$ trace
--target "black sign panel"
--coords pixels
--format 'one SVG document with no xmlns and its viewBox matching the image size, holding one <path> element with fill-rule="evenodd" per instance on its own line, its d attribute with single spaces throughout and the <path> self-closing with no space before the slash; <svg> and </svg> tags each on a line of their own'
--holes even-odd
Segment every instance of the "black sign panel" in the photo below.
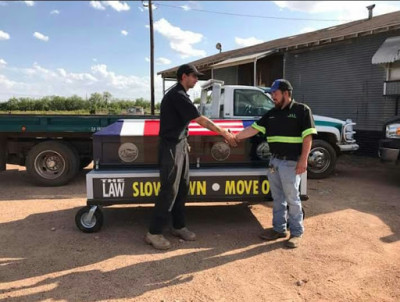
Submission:
<svg viewBox="0 0 400 302">
<path fill-rule="evenodd" d="M 270 196 L 270 186 L 266 176 L 255 175 L 233 176 L 216 176 L 191 176 L 188 201 L 214 201 L 223 200 L 230 201 L 239 200 L 243 201 L 256 200 L 267 200 Z M 158 195 L 160 190 L 159 177 L 100 177 L 93 179 L 93 203 L 97 204 L 140 203 L 154 202 Z"/>
</svg>

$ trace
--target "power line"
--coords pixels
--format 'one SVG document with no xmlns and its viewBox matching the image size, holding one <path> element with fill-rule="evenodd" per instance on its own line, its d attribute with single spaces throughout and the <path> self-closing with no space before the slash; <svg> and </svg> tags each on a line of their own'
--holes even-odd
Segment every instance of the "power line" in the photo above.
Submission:
<svg viewBox="0 0 400 302">
<path fill-rule="evenodd" d="M 231 13 L 227 12 L 215 11 L 201 9 L 191 8 L 189 10 L 202 12 L 207 13 L 211 13 L 225 15 L 244 17 L 258 18 L 267 19 L 289 20 L 294 21 L 313 21 L 334 22 L 346 22 L 353 21 L 355 20 L 325 19 L 321 19 L 299 18 L 279 17 L 269 16 L 251 15 L 245 14 Z M 184 9 L 180 6 L 176 6 L 157 2 L 157 6 L 162 6 L 179 9 Z"/>
</svg>

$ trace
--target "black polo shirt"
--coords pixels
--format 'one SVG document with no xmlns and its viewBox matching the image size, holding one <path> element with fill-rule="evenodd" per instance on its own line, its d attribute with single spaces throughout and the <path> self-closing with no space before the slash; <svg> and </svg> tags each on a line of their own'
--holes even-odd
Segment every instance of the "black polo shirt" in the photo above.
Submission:
<svg viewBox="0 0 400 302">
<path fill-rule="evenodd" d="M 190 99 L 183 86 L 179 83 L 171 89 L 162 99 L 160 110 L 160 128 L 159 135 L 161 138 L 169 140 L 173 142 L 178 142 L 182 139 L 188 137 L 188 126 L 190 122 L 200 116 L 199 112 Z"/>
<path fill-rule="evenodd" d="M 265 134 L 272 154 L 279 156 L 296 157 L 300 156 L 302 149 L 303 138 L 311 134 L 317 134 L 314 121 L 311 110 L 307 105 L 292 100 L 284 109 L 274 108 L 269 111 L 258 121 L 252 124 L 253 128 Z"/>
</svg>

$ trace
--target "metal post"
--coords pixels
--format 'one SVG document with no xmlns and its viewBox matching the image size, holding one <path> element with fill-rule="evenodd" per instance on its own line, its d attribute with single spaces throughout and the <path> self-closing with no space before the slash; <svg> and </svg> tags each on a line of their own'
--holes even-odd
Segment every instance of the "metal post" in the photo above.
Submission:
<svg viewBox="0 0 400 302">
<path fill-rule="evenodd" d="M 284 78 L 286 78 L 286 74 L 285 70 L 286 66 L 286 56 L 284 52 L 283 57 L 283 71 L 282 78 L 286 79 Z"/>
<path fill-rule="evenodd" d="M 154 40 L 153 25 L 152 6 L 152 2 L 153 1 L 149 0 L 149 12 L 150 32 L 150 67 L 151 87 L 151 115 L 155 115 L 155 106 L 154 87 Z"/>
<path fill-rule="evenodd" d="M 6 170 L 7 156 L 7 138 L 5 137 L 0 137 L 0 171 L 2 171 Z"/>
<path fill-rule="evenodd" d="M 254 77 L 253 82 L 253 86 L 257 86 L 257 78 L 256 80 L 257 75 L 256 71 L 257 57 L 254 61 L 254 75 L 253 75 Z"/>
</svg>

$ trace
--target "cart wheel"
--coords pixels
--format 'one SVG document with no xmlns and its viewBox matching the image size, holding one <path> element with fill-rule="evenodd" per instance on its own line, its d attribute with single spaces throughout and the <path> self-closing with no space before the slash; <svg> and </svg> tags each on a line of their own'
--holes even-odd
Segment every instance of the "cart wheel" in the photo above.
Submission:
<svg viewBox="0 0 400 302">
<path fill-rule="evenodd" d="M 87 233 L 91 233 L 99 231 L 101 229 L 103 222 L 103 214 L 99 207 L 97 206 L 87 206 L 85 207 L 80 209 L 77 213 L 75 217 L 75 222 L 77 227 L 83 232 Z"/>
</svg>

